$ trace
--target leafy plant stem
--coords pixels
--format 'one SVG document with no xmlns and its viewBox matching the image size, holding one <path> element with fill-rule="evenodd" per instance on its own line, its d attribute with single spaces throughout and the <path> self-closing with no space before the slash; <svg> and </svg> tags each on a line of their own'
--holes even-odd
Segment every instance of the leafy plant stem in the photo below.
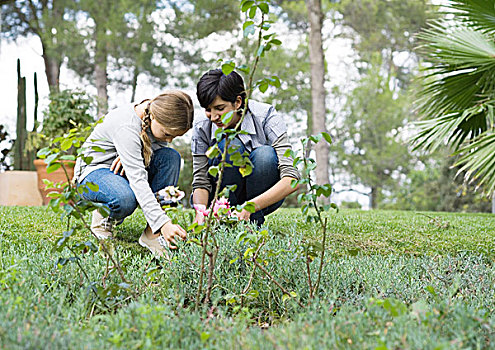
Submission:
<svg viewBox="0 0 495 350">
<path fill-rule="evenodd" d="M 327 219 L 326 217 L 324 223 L 323 228 L 322 247 L 322 248 L 320 260 L 320 264 L 319 268 L 317 281 L 314 290 L 315 294 L 318 291 L 321 279 L 322 269 L 323 271 L 324 259 L 325 252 L 326 236 Z"/>
<path fill-rule="evenodd" d="M 285 289 L 266 269 L 260 264 L 256 261 L 254 261 L 254 263 L 260 270 L 264 272 L 267 277 L 278 287 L 282 290 L 283 293 L 290 296 L 290 292 Z M 298 300 L 297 302 L 300 307 L 305 308 L 305 306 Z"/>
</svg>

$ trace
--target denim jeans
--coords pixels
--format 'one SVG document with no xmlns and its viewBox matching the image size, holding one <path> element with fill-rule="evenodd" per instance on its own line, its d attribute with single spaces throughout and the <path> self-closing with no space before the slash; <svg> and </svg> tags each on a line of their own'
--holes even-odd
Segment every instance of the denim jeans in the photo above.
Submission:
<svg viewBox="0 0 495 350">
<path fill-rule="evenodd" d="M 253 172 L 244 178 L 239 171 L 239 167 L 234 166 L 225 168 L 221 185 L 221 189 L 229 185 L 237 185 L 236 191 L 229 193 L 229 202 L 233 205 L 238 205 L 250 200 L 263 193 L 273 186 L 280 180 L 280 176 L 278 168 L 278 159 L 275 150 L 270 146 L 265 145 L 255 149 L 249 154 L 249 158 L 253 165 Z M 284 199 L 256 212 L 251 215 L 250 220 L 260 225 L 264 223 L 266 215 L 270 214 L 281 206 L 284 200 Z M 236 138 L 231 142 L 229 147 L 232 146 L 240 147 L 236 151 L 242 154 L 246 151 L 245 147 L 240 140 Z M 209 197 L 209 204 L 213 200 L 213 196 L 215 191 L 217 178 L 209 175 L 209 180 L 212 185 L 212 190 Z M 209 165 L 218 165 L 221 158 L 215 158 L 209 161 Z M 225 144 L 225 139 L 218 143 L 219 148 L 223 151 Z M 231 165 L 230 155 L 227 155 L 227 160 Z"/>
<path fill-rule="evenodd" d="M 96 170 L 87 175 L 81 183 L 83 185 L 88 182 L 96 183 L 99 188 L 97 192 L 91 191 L 84 193 L 83 198 L 94 202 L 103 203 L 110 209 L 109 217 L 115 221 L 122 222 L 124 218 L 132 214 L 138 205 L 136 198 L 125 175 L 117 175 L 105 168 Z M 148 179 L 151 189 L 154 193 L 170 185 L 176 186 L 178 181 L 180 169 L 181 158 L 179 153 L 175 150 L 171 148 L 166 147 L 154 151 L 149 165 L 147 169 L 148 175 Z"/>
</svg>

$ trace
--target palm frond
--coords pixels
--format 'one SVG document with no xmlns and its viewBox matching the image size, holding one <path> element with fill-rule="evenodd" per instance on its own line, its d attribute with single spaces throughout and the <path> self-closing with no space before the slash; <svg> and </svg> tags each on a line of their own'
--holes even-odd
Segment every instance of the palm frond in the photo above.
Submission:
<svg viewBox="0 0 495 350">
<path fill-rule="evenodd" d="M 449 7 L 453 10 L 456 11 L 455 14 L 458 19 L 464 22 L 468 22 L 483 32 L 493 34 L 495 33 L 495 8 L 493 0 L 451 0 Z"/>
<path fill-rule="evenodd" d="M 493 128 L 492 130 L 481 135 L 473 142 L 460 149 L 457 153 L 462 155 L 456 164 L 461 166 L 459 172 L 463 172 L 466 171 L 466 180 L 471 179 L 471 181 L 478 180 L 478 187 L 483 187 L 483 192 L 487 194 L 494 193 L 495 189 L 495 133 Z"/>
<path fill-rule="evenodd" d="M 491 118 L 493 118 L 493 107 L 491 104 L 485 105 L 483 104 L 466 110 L 454 113 L 443 115 L 437 118 L 424 120 L 414 123 L 416 130 L 416 134 L 411 138 L 415 149 L 423 149 L 429 151 L 433 151 L 442 146 L 449 145 L 452 149 L 457 149 L 467 140 L 473 140 L 484 132 L 489 128 Z M 489 113 L 490 117 L 486 118 Z"/>
<path fill-rule="evenodd" d="M 452 22 L 445 20 L 440 20 L 431 23 L 430 27 L 417 36 L 424 44 L 419 46 L 419 49 L 423 51 L 433 63 L 438 63 L 439 67 L 435 64 L 436 68 L 442 68 L 451 70 L 453 66 L 457 70 L 473 68 L 478 68 L 492 69 L 494 64 L 495 47 L 492 36 L 461 24 L 452 25 Z"/>
</svg>

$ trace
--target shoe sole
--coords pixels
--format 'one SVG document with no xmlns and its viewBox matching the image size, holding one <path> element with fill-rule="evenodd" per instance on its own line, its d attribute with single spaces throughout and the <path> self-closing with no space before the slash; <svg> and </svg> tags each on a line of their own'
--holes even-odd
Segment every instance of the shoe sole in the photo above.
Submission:
<svg viewBox="0 0 495 350">
<path fill-rule="evenodd" d="M 161 256 L 160 253 L 159 253 L 155 251 L 143 241 L 141 237 L 140 237 L 138 241 L 141 246 L 148 249 L 155 257 L 160 258 L 164 257 L 167 259 L 169 259 L 167 252 L 163 252 Z"/>
<path fill-rule="evenodd" d="M 145 243 L 143 242 L 141 236 L 138 241 L 141 246 L 146 248 L 154 255 L 159 256 L 159 254 L 157 253 L 150 247 Z"/>
<path fill-rule="evenodd" d="M 93 232 L 96 237 L 101 240 L 105 240 L 113 238 L 112 237 L 112 235 L 108 236 L 103 235 Z"/>
</svg>

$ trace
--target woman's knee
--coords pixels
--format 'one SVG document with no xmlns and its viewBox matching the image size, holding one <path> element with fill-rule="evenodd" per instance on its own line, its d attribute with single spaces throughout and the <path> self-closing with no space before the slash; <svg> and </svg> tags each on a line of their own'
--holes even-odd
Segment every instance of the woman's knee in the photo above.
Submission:
<svg viewBox="0 0 495 350">
<path fill-rule="evenodd" d="M 253 163 L 254 167 L 263 168 L 269 168 L 278 169 L 278 158 L 276 153 L 273 147 L 265 145 L 257 148 L 251 152 L 250 157 L 251 162 Z"/>
<path fill-rule="evenodd" d="M 180 168 L 181 161 L 181 157 L 179 152 L 176 150 L 172 148 L 168 147 L 164 147 L 154 151 L 153 156 L 154 159 L 152 160 L 161 164 L 166 163 L 167 165 L 168 166 Z"/>
</svg>

